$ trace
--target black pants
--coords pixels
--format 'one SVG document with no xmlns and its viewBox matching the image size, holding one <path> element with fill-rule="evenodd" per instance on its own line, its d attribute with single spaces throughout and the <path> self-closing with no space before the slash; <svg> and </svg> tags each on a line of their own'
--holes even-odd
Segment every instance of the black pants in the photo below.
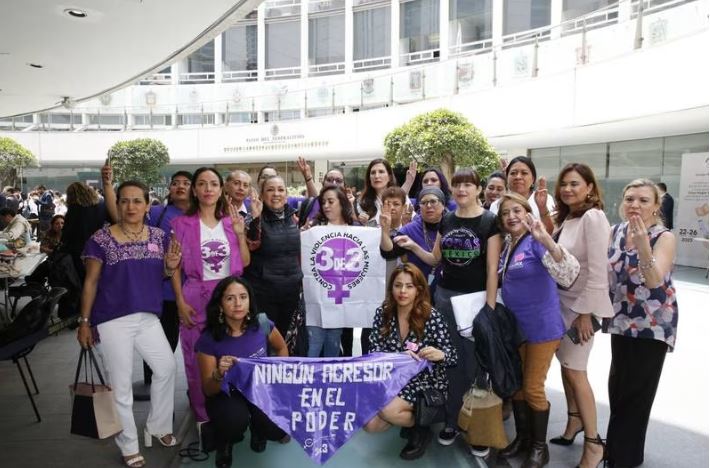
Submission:
<svg viewBox="0 0 710 468">
<path fill-rule="evenodd" d="M 668 347 L 666 343 L 655 339 L 635 338 L 618 335 L 611 335 L 612 358 L 609 376 L 608 387 L 610 406 L 610 418 L 607 433 L 607 447 L 609 458 L 613 465 L 634 467 L 643 463 L 645 439 L 651 410 L 657 389 Z"/>
<path fill-rule="evenodd" d="M 293 315 L 297 307 L 300 296 L 300 291 L 296 289 L 292 291 L 280 291 L 275 287 L 271 289 L 265 289 L 261 287 L 255 286 L 254 290 L 257 302 L 259 312 L 266 313 L 269 319 L 273 321 L 279 332 L 285 337 Z"/>
<path fill-rule="evenodd" d="M 344 357 L 352 357 L 353 335 L 353 328 L 343 328 L 341 336 L 341 342 L 342 354 L 340 354 Z"/>
<path fill-rule="evenodd" d="M 274 441 L 279 441 L 285 437 L 286 433 L 277 426 L 258 408 L 252 404 L 238 391 L 232 390 L 231 397 L 220 391 L 218 395 L 206 398 L 206 410 L 211 422 L 214 426 L 217 448 L 222 447 L 226 444 L 240 442 L 243 438 L 247 427 L 251 427 L 252 435 L 256 434 L 259 438 Z"/>
<path fill-rule="evenodd" d="M 160 320 L 162 327 L 173 352 L 175 351 L 179 340 L 179 321 L 176 302 L 174 301 L 163 301 L 162 308 L 162 312 Z M 148 365 L 143 361 L 144 379 L 144 383 L 147 385 L 151 385 L 153 372 Z"/>
</svg>

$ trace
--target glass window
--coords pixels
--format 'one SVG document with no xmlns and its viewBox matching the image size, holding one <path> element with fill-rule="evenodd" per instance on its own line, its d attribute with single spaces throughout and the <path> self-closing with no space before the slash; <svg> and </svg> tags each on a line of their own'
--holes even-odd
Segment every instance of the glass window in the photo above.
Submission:
<svg viewBox="0 0 710 468">
<path fill-rule="evenodd" d="M 560 169 L 569 163 L 583 163 L 589 166 L 593 171 L 597 178 L 602 178 L 606 177 L 606 161 L 607 145 L 603 143 L 601 144 L 596 144 L 569 146 L 561 147 L 560 156 Z"/>
<path fill-rule="evenodd" d="M 609 143 L 609 178 L 618 179 L 625 179 L 627 182 L 638 177 L 643 177 L 652 179 L 657 178 L 661 175 L 661 171 L 663 150 L 663 138 L 656 138 L 652 139 L 637 140 Z"/>
<path fill-rule="evenodd" d="M 551 186 L 555 182 L 560 169 L 560 147 L 554 147 L 552 148 L 543 148 L 530 150 L 530 156 L 534 163 L 538 177 L 545 176 Z"/>
<path fill-rule="evenodd" d="M 178 114 L 178 125 L 193 125 L 214 124 L 215 115 L 211 113 L 207 114 Z"/>
<path fill-rule="evenodd" d="M 152 121 L 153 125 L 169 126 L 172 125 L 172 115 L 167 115 L 156 114 L 152 116 Z M 134 125 L 143 125 L 147 126 L 150 125 L 151 118 L 150 114 L 133 114 Z"/>
<path fill-rule="evenodd" d="M 233 112 L 224 117 L 229 119 L 229 124 L 235 124 L 256 123 L 257 121 L 257 117 L 256 113 L 246 112 Z"/>
<path fill-rule="evenodd" d="M 663 169 L 663 176 L 674 175 L 680 175 L 682 156 L 683 153 L 708 152 L 709 148 L 708 141 L 708 133 L 695 134 L 669 137 L 664 138 Z"/>
<path fill-rule="evenodd" d="M 344 55 L 344 14 L 323 16 L 309 19 L 309 64 L 314 65 L 343 62 L 345 60 Z"/>
<path fill-rule="evenodd" d="M 116 115 L 106 114 L 90 114 L 89 117 L 89 125 L 123 125 L 123 114 Z"/>
<path fill-rule="evenodd" d="M 354 23 L 353 60 L 359 60 L 383 57 L 391 55 L 390 46 L 390 35 L 391 27 L 390 6 L 378 8 L 354 12 Z"/>
<path fill-rule="evenodd" d="M 255 25 L 241 25 L 232 27 L 223 33 L 222 63 L 225 71 L 257 70 L 257 26 Z"/>
<path fill-rule="evenodd" d="M 286 22 L 266 23 L 266 69 L 300 67 L 300 21 L 288 21 Z"/>
<path fill-rule="evenodd" d="M 610 5 L 617 2 L 613 0 L 563 0 L 563 4 L 562 21 L 570 20 Z"/>
<path fill-rule="evenodd" d="M 264 118 L 265 122 L 284 120 L 293 120 L 301 118 L 300 114 L 300 110 L 283 110 L 279 111 L 274 111 L 264 112 Z"/>
<path fill-rule="evenodd" d="M 408 53 L 434 49 L 439 48 L 439 2 L 434 0 L 413 0 L 400 4 L 400 53 Z"/>
<path fill-rule="evenodd" d="M 210 41 L 193 53 L 187 58 L 187 67 L 189 73 L 203 73 L 214 72 L 214 41 Z"/>
<path fill-rule="evenodd" d="M 457 45 L 469 43 L 491 38 L 492 34 L 491 30 L 492 18 L 492 4 L 491 0 L 449 0 L 449 18 L 450 22 L 449 45 Z"/>
<path fill-rule="evenodd" d="M 505 0 L 504 5 L 504 35 L 511 34 L 550 25 L 551 19 L 551 0 Z"/>
</svg>

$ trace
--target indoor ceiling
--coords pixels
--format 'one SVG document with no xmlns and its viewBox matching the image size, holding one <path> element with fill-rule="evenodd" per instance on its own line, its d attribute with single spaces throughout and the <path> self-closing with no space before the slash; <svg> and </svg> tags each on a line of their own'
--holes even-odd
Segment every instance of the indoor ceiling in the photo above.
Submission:
<svg viewBox="0 0 710 468">
<path fill-rule="evenodd" d="M 190 53 L 254 9 L 262 0 L 83 0 L 59 2 L 50 0 L 1 0 L 0 5 L 0 118 L 41 111 L 55 107 L 68 98 L 69 103 L 96 97 L 132 83 L 141 77 L 157 71 Z"/>
</svg>

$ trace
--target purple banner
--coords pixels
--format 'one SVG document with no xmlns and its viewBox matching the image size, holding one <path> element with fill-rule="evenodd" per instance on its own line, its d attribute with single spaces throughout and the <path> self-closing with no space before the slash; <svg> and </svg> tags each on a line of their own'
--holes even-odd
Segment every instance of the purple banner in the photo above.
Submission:
<svg viewBox="0 0 710 468">
<path fill-rule="evenodd" d="M 258 407 L 276 424 L 295 439 L 313 461 L 322 465 L 381 409 L 388 404 L 413 377 L 430 365 L 426 360 L 417 361 L 406 354 L 374 353 L 356 358 L 258 358 L 254 359 L 240 358 L 238 363 L 228 372 L 222 385 L 223 391 L 228 391 L 230 385 L 234 386 L 251 402 Z"/>
</svg>

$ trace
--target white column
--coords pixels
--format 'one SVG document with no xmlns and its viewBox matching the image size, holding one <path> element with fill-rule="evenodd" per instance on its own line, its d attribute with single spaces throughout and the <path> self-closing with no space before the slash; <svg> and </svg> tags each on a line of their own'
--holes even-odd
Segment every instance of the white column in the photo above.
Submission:
<svg viewBox="0 0 710 468">
<path fill-rule="evenodd" d="M 492 7 L 492 42 L 494 47 L 498 46 L 502 44 L 503 29 L 504 11 L 504 0 L 493 0 Z"/>
<path fill-rule="evenodd" d="M 391 66 L 393 69 L 399 67 L 400 61 L 400 37 L 399 39 L 400 33 L 400 4 L 399 0 L 391 0 L 391 62 Z"/>
<path fill-rule="evenodd" d="M 551 0 L 551 26 L 557 26 L 553 28 L 551 32 L 551 39 L 556 39 L 561 37 L 561 27 L 559 26 L 562 22 L 563 0 Z"/>
<path fill-rule="evenodd" d="M 178 85 L 179 83 L 179 79 L 180 67 L 179 62 L 178 62 L 171 64 L 171 84 L 174 85 Z"/>
<path fill-rule="evenodd" d="M 215 73 L 214 83 L 222 83 L 222 77 L 223 65 L 222 61 L 223 47 L 223 34 L 220 34 L 214 38 L 214 75 Z"/>
<path fill-rule="evenodd" d="M 266 59 L 266 42 L 265 19 L 265 3 L 261 3 L 257 9 L 257 76 L 258 81 L 264 81 L 265 77 Z"/>
<path fill-rule="evenodd" d="M 309 49 L 309 37 L 308 18 L 309 0 L 301 0 L 300 33 L 300 51 L 301 55 L 300 59 L 301 69 L 301 77 L 304 78 L 308 77 L 309 63 L 309 59 L 308 55 Z"/>
<path fill-rule="evenodd" d="M 620 1 L 618 7 L 618 19 L 619 25 L 631 19 L 632 11 L 632 4 L 631 0 L 627 0 L 623 1 Z"/>
<path fill-rule="evenodd" d="M 449 46 L 450 42 L 449 37 L 449 24 L 450 26 L 449 17 L 449 0 L 440 0 L 439 9 L 440 20 L 439 23 L 439 39 L 440 57 L 440 61 L 446 61 L 449 57 Z"/>
<path fill-rule="evenodd" d="M 345 34 L 344 43 L 345 73 L 348 74 L 352 72 L 353 68 L 353 58 L 354 36 L 353 0 L 345 0 L 344 23 Z"/>
</svg>

